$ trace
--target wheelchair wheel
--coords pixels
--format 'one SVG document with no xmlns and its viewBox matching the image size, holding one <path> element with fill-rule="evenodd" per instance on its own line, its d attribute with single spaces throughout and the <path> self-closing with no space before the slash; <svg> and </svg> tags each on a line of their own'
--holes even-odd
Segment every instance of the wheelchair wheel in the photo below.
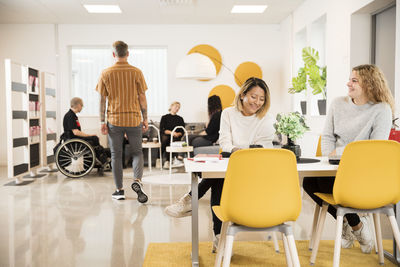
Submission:
<svg viewBox="0 0 400 267">
<path fill-rule="evenodd" d="M 87 142 L 83 140 L 79 139 L 70 139 L 59 146 L 56 152 L 55 159 L 56 157 L 56 164 L 60 172 L 69 177 L 76 178 L 82 177 L 89 173 L 93 168 L 95 164 L 96 160 L 95 152 L 91 145 Z"/>
</svg>

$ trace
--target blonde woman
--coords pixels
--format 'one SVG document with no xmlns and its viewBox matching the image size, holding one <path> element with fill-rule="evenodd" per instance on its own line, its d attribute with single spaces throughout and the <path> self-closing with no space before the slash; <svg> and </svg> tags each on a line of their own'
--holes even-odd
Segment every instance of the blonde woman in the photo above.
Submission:
<svg viewBox="0 0 400 267">
<path fill-rule="evenodd" d="M 161 142 L 162 154 L 164 164 L 164 168 L 169 168 L 169 164 L 172 164 L 167 161 L 166 151 L 166 147 L 170 145 L 170 140 L 173 129 L 177 126 L 181 126 L 185 127 L 185 124 L 183 118 L 176 114 L 179 112 L 181 105 L 179 102 L 176 101 L 171 104 L 169 109 L 169 113 L 163 116 L 162 117 L 160 123 Z M 184 133 L 183 129 L 178 129 L 174 132 L 173 141 L 176 141 L 180 140 Z"/>
<path fill-rule="evenodd" d="M 273 127 L 273 118 L 267 112 L 270 106 L 270 94 L 268 86 L 263 80 L 256 78 L 249 78 L 242 86 L 236 97 L 234 107 L 227 108 L 222 111 L 219 135 L 219 143 L 223 152 L 232 153 L 240 149 L 246 149 L 253 145 L 272 148 L 272 142 L 275 131 Z M 219 205 L 221 196 L 224 179 L 209 179 L 203 180 L 206 184 L 203 185 L 201 191 L 199 189 L 199 199 L 203 196 L 210 187 L 211 189 L 211 206 Z M 176 203 L 166 208 L 166 213 L 174 217 L 179 217 L 186 216 L 191 214 L 191 194 L 189 193 L 184 196 Z M 213 252 L 215 252 L 221 228 L 221 222 L 212 212 L 213 218 L 213 227 L 214 235 Z"/>
<path fill-rule="evenodd" d="M 353 68 L 347 85 L 348 89 L 348 96 L 340 97 L 334 100 L 331 105 L 326 120 L 321 142 L 322 154 L 326 156 L 342 155 L 345 147 L 348 143 L 359 140 L 378 139 L 387 140 L 389 136 L 392 123 L 392 115 L 394 111 L 393 97 L 387 85 L 386 79 L 381 71 L 377 66 L 368 64 L 358 66 Z M 342 243 L 343 248 L 351 248 L 356 238 L 360 244 L 362 252 L 368 253 L 372 250 L 373 244 L 372 233 L 370 232 L 367 219 L 356 214 L 346 214 L 343 226 Z M 306 177 L 303 182 L 303 188 L 307 193 L 318 205 L 322 206 L 322 200 L 313 194 L 315 192 L 328 193 L 332 193 L 335 177 Z M 336 210 L 333 206 L 329 206 L 328 212 L 336 219 Z"/>
</svg>

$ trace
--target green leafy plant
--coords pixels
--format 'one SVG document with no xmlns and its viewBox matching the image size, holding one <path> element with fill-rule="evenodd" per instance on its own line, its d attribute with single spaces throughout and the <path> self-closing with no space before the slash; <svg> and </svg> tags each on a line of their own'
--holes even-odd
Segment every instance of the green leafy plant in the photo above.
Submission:
<svg viewBox="0 0 400 267">
<path fill-rule="evenodd" d="M 304 63 L 304 67 L 300 68 L 297 76 L 292 78 L 292 86 L 289 90 L 289 93 L 298 93 L 307 89 L 307 81 L 311 88 L 314 95 L 318 94 L 322 94 L 324 100 L 326 97 L 326 79 L 327 71 L 326 66 L 322 67 L 318 66 L 317 63 L 319 59 L 318 51 L 310 47 L 305 47 L 302 51 L 302 58 Z"/>
<path fill-rule="evenodd" d="M 298 112 L 291 112 L 286 114 L 282 113 L 277 114 L 276 119 L 276 123 L 274 123 L 274 127 L 277 133 L 283 134 L 287 136 L 289 140 L 289 143 L 298 139 L 303 136 L 306 131 L 310 128 L 306 125 L 304 117 Z"/>
</svg>

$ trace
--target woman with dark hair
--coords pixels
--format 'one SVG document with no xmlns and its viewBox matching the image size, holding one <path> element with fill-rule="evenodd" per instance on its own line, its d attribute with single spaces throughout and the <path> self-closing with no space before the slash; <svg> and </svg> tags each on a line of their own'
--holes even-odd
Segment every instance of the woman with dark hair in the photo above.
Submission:
<svg viewBox="0 0 400 267">
<path fill-rule="evenodd" d="M 262 79 L 256 78 L 249 78 L 242 86 L 234 101 L 234 107 L 225 108 L 221 115 L 219 143 L 222 152 L 231 153 L 241 149 L 246 149 L 253 145 L 257 145 L 266 148 L 273 148 L 272 142 L 275 131 L 273 127 L 273 118 L 267 113 L 270 106 L 270 94 L 268 86 Z M 224 181 L 224 177 L 219 179 L 203 179 L 199 185 L 199 198 L 201 198 L 210 187 L 211 189 L 211 206 L 219 205 Z M 181 217 L 191 215 L 191 191 L 182 197 L 178 202 L 166 208 L 165 212 L 169 215 L 175 217 Z M 216 250 L 221 229 L 221 222 L 212 211 L 213 219 L 213 229 L 214 233 L 213 252 L 217 251 Z"/>
<path fill-rule="evenodd" d="M 221 102 L 220 97 L 216 95 L 213 95 L 208 98 L 208 113 L 209 121 L 205 130 L 198 135 L 191 136 L 189 142 L 191 146 L 195 147 L 210 146 L 214 144 L 218 140 L 219 136 L 220 120 L 222 110 L 222 106 Z"/>
</svg>

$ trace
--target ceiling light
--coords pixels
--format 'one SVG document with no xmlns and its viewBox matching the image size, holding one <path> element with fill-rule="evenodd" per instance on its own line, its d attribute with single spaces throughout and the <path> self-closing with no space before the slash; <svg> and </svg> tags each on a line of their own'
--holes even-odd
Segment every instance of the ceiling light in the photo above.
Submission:
<svg viewBox="0 0 400 267">
<path fill-rule="evenodd" d="M 121 10 L 119 6 L 117 5 L 84 5 L 84 6 L 89 13 L 121 13 Z"/>
<path fill-rule="evenodd" d="M 263 13 L 267 7 L 267 5 L 234 5 L 231 11 L 231 13 Z"/>
</svg>

